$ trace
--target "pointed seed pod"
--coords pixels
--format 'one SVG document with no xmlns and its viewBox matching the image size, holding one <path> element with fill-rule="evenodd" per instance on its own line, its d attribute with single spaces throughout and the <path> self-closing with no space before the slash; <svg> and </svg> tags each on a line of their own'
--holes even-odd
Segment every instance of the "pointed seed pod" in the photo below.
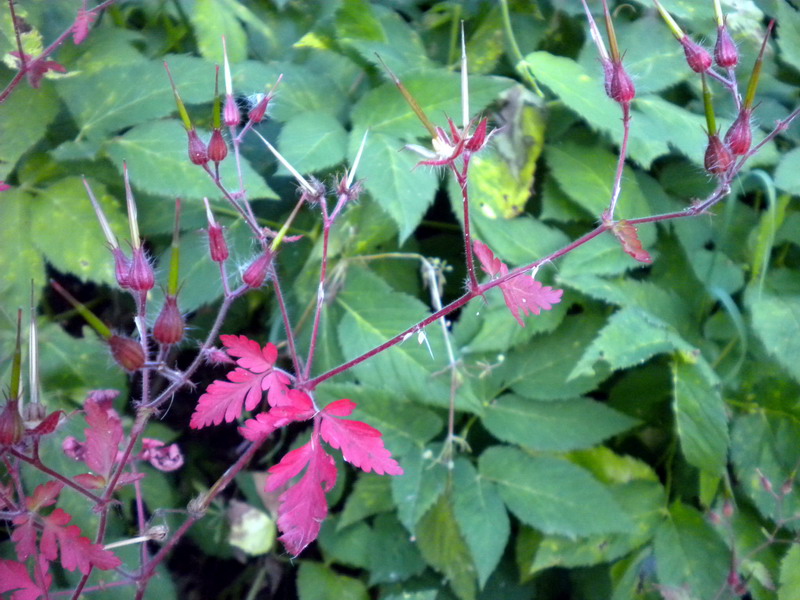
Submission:
<svg viewBox="0 0 800 600">
<path fill-rule="evenodd" d="M 208 232 L 209 238 L 209 247 L 211 258 L 214 262 L 222 263 L 229 257 L 229 253 L 222 226 L 216 223 L 209 224 Z"/>
<path fill-rule="evenodd" d="M 749 151 L 752 141 L 752 134 L 750 120 L 752 112 L 750 109 L 743 108 L 727 132 L 724 139 L 731 152 L 735 155 L 744 155 Z"/>
<path fill-rule="evenodd" d="M 709 136 L 709 142 L 705 153 L 704 162 L 705 170 L 712 174 L 718 175 L 726 172 L 733 163 L 734 159 L 733 155 L 726 145 L 715 133 Z"/>
<path fill-rule="evenodd" d="M 263 119 L 271 99 L 270 95 L 265 95 L 249 112 L 249 120 L 254 124 L 260 123 Z"/>
<path fill-rule="evenodd" d="M 114 247 L 112 251 L 115 263 L 115 273 L 116 279 L 120 287 L 124 289 L 130 289 L 129 275 L 131 268 L 131 261 L 119 247 Z"/>
<path fill-rule="evenodd" d="M 199 137 L 194 128 L 187 130 L 188 142 L 188 152 L 190 161 L 194 164 L 200 166 L 208 162 L 208 155 L 206 146 Z"/>
<path fill-rule="evenodd" d="M 717 28 L 717 38 L 714 50 L 714 59 L 718 66 L 725 68 L 732 68 L 737 66 L 739 57 L 737 48 L 725 24 Z"/>
<path fill-rule="evenodd" d="M 141 344 L 132 339 L 114 334 L 107 340 L 114 360 L 128 372 L 133 372 L 139 369 L 144 365 L 145 357 Z"/>
<path fill-rule="evenodd" d="M 147 292 L 154 287 L 154 272 L 152 267 L 141 246 L 133 250 L 133 256 L 130 269 L 128 276 L 128 287 L 133 290 L 141 292 Z"/>
<path fill-rule="evenodd" d="M 232 94 L 227 94 L 223 110 L 223 121 L 227 127 L 231 127 L 238 126 L 241 118 L 240 111 Z"/>
<path fill-rule="evenodd" d="M 611 79 L 607 89 L 608 96 L 612 99 L 621 104 L 628 103 L 632 101 L 635 96 L 635 87 L 631 79 L 621 62 L 617 63 L 611 62 Z"/>
<path fill-rule="evenodd" d="M 207 151 L 208 159 L 216 163 L 223 161 L 227 155 L 228 149 L 225 141 L 219 128 L 214 128 L 211 138 L 209 142 Z"/>
<path fill-rule="evenodd" d="M 700 73 L 707 71 L 712 65 L 713 60 L 710 54 L 705 48 L 691 40 L 688 36 L 685 35 L 679 40 L 683 47 L 686 59 L 688 64 L 693 71 Z"/>
<path fill-rule="evenodd" d="M 261 287 L 266 279 L 267 274 L 272 261 L 273 253 L 266 251 L 255 259 L 243 274 L 242 279 L 247 286 L 253 289 Z"/>
<path fill-rule="evenodd" d="M 171 345 L 179 343 L 183 338 L 184 334 L 185 322 L 183 317 L 177 305 L 177 300 L 175 296 L 167 295 L 164 304 L 152 330 L 153 336 L 156 341 L 163 345 Z"/>
<path fill-rule="evenodd" d="M 12 446 L 18 443 L 22 438 L 24 431 L 22 418 L 19 412 L 18 402 L 15 398 L 6 403 L 0 415 L 0 447 L 5 446 Z"/>
</svg>

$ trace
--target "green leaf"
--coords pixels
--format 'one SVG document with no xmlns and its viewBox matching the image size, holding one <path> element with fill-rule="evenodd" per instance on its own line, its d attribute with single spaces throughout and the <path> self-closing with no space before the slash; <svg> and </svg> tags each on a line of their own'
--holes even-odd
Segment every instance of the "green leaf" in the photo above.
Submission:
<svg viewBox="0 0 800 600">
<path fill-rule="evenodd" d="M 49 84 L 44 84 L 45 88 L 40 90 L 33 89 L 26 85 L 19 85 L 3 104 L 0 113 L 0 180 L 4 180 L 13 170 L 20 158 L 42 138 L 51 122 L 55 119 L 59 109 L 59 104 L 53 94 L 48 92 Z"/>
<path fill-rule="evenodd" d="M 791 546 L 781 562 L 780 577 L 780 587 L 778 591 L 778 600 L 800 600 L 800 546 L 796 544 Z"/>
<path fill-rule="evenodd" d="M 227 0 L 194 0 L 193 5 L 186 11 L 194 27 L 194 32 L 200 54 L 208 60 L 221 64 L 223 60 L 222 37 L 225 37 L 229 61 L 238 62 L 247 58 L 247 37 L 244 29 L 230 8 L 235 4 Z"/>
<path fill-rule="evenodd" d="M 442 573 L 448 580 L 453 590 L 461 600 L 474 600 L 476 596 L 475 567 L 472 562 L 469 550 L 456 520 L 449 496 L 449 494 L 441 495 L 438 500 L 417 524 L 416 536 L 419 549 L 426 562 Z"/>
<path fill-rule="evenodd" d="M 774 182 L 775 186 L 788 193 L 794 193 L 800 186 L 800 148 L 795 148 L 782 156 L 775 171 Z"/>
<path fill-rule="evenodd" d="M 322 524 L 318 539 L 318 543 L 324 554 L 325 561 L 328 565 L 333 562 L 359 568 L 367 568 L 370 561 L 370 546 L 373 535 L 370 526 L 362 521 L 346 527 L 341 527 L 341 520 L 335 515 L 327 518 Z"/>
<path fill-rule="evenodd" d="M 658 579 L 664 590 L 677 593 L 682 590 L 690 598 L 704 599 L 717 597 L 718 592 L 726 586 L 726 580 L 731 562 L 730 553 L 725 544 L 714 530 L 695 509 L 677 502 L 670 507 L 670 518 L 661 525 L 656 534 L 654 546 Z"/>
<path fill-rule="evenodd" d="M 79 138 L 102 139 L 108 134 L 172 114 L 176 111 L 176 106 L 162 61 L 142 61 L 121 66 L 112 64 L 101 70 L 59 80 L 56 84 L 57 91 L 66 104 L 80 128 Z M 170 56 L 166 58 L 183 100 L 186 104 L 209 102 L 213 97 L 214 68 L 212 64 L 201 59 L 184 56 Z M 162 145 L 155 145 L 152 150 L 160 149 Z"/>
<path fill-rule="evenodd" d="M 378 516 L 374 521 L 372 534 L 369 547 L 369 584 L 390 583 L 402 582 L 423 572 L 426 567 L 418 546 L 393 513 L 386 513 Z"/>
<path fill-rule="evenodd" d="M 338 120 L 331 113 L 321 112 L 304 112 L 286 122 L 279 135 L 278 148 L 291 165 L 301 173 L 312 173 L 335 166 L 345 160 L 347 141 L 347 134 Z M 276 174 L 288 176 L 288 170 L 281 165 Z"/>
<path fill-rule="evenodd" d="M 678 358 L 672 364 L 674 399 L 673 407 L 675 412 L 678 435 L 680 439 L 682 451 L 688 462 L 711 475 L 721 475 L 726 467 L 729 441 L 725 404 L 720 393 L 719 384 L 709 366 L 700 363 L 701 359 L 689 360 Z"/>
<path fill-rule="evenodd" d="M 80 178 L 70 177 L 61 180 L 46 188 L 32 204 L 31 225 L 35 233 L 34 242 L 48 261 L 60 271 L 74 274 L 82 280 L 108 284 L 116 287 L 114 271 L 114 260 L 108 247 L 86 191 Z M 95 195 L 118 239 L 126 239 L 127 221 L 118 203 L 107 194 L 103 186 L 90 182 Z M 62 234 L 66 231 L 71 232 L 69 240 L 65 240 Z"/>
<path fill-rule="evenodd" d="M 444 491 L 447 473 L 443 465 L 436 458 L 431 449 L 415 449 L 399 461 L 404 471 L 403 477 L 391 477 L 392 495 L 397 508 L 397 515 L 399 519 L 409 532 L 413 533 L 419 520 L 430 508 Z"/>
<path fill-rule="evenodd" d="M 666 500 L 663 487 L 656 482 L 634 481 L 628 483 L 613 485 L 608 489 L 625 512 L 634 521 L 635 531 L 630 534 L 611 534 L 597 535 L 575 540 L 560 536 L 544 536 L 539 543 L 533 561 L 526 569 L 527 575 L 532 575 L 542 570 L 553 567 L 568 567 L 589 566 L 612 561 L 646 543 L 652 538 L 657 527 L 664 518 Z"/>
<path fill-rule="evenodd" d="M 751 289 L 746 297 L 754 331 L 767 350 L 792 376 L 795 380 L 800 381 L 800 294 L 781 294 L 773 292 L 771 287 L 766 287 L 760 295 Z"/>
<path fill-rule="evenodd" d="M 777 13 L 775 17 L 779 26 L 780 34 L 778 37 L 778 43 L 781 53 L 781 59 L 793 66 L 798 71 L 800 71 L 800 14 L 798 14 L 798 10 L 788 3 L 784 2 L 775 2 L 774 6 Z"/>
<path fill-rule="evenodd" d="M 573 250 L 560 260 L 557 279 L 563 278 L 567 281 L 574 276 L 583 274 L 598 275 L 613 275 L 620 274 L 635 268 L 641 268 L 643 265 L 635 260 L 623 251 L 620 243 L 610 232 L 606 232 Z M 645 226 L 639 229 L 639 236 L 644 248 L 649 250 L 655 240 L 655 229 Z"/>
<path fill-rule="evenodd" d="M 497 485 L 500 494 L 508 507 L 522 522 L 535 527 L 545 533 L 557 534 L 572 538 L 602 533 L 629 532 L 633 529 L 633 524 L 607 489 L 590 476 L 586 471 L 563 459 L 545 456 L 530 456 L 518 449 L 502 446 L 488 448 L 480 457 L 479 470 L 481 476 Z"/>
<path fill-rule="evenodd" d="M 39 297 L 39 291 L 46 282 L 45 264 L 40 252 L 34 244 L 32 222 L 32 208 L 35 198 L 19 189 L 13 189 L 3 192 L 0 201 L 0 262 L 4 267 L 0 271 L 0 306 L 4 306 L 3 328 L 10 332 L 15 328 L 16 315 L 11 316 L 17 307 L 29 306 L 32 280 L 34 293 Z"/>
<path fill-rule="evenodd" d="M 570 378 L 594 373 L 594 365 L 600 360 L 612 370 L 625 368 L 640 364 L 658 354 L 679 351 L 693 353 L 696 349 L 683 339 L 672 326 L 638 308 L 626 307 L 613 314 L 609 319 L 607 324 L 589 346 L 570 374 Z"/>
<path fill-rule="evenodd" d="M 339 340 L 346 358 L 351 359 L 372 349 L 429 314 L 429 309 L 413 297 L 397 292 L 378 276 L 363 267 L 351 266 L 347 272 L 346 288 L 336 296 L 336 301 L 346 312 L 339 326 Z M 394 395 L 438 406 L 450 406 L 450 377 L 435 374 L 447 366 L 447 355 L 442 338 L 442 332 L 436 323 L 425 331 L 430 353 L 425 343 L 420 344 L 416 335 L 354 367 L 353 372 L 367 386 L 393 390 Z M 463 386 L 456 398 L 456 406 L 463 410 L 478 411 L 482 408 L 467 386 Z"/>
<path fill-rule="evenodd" d="M 347 498 L 336 529 L 342 529 L 376 514 L 391 511 L 394 507 L 391 492 L 391 478 L 377 475 L 378 474 L 361 472 L 352 490 Z"/>
<path fill-rule="evenodd" d="M 521 445 L 533 450 L 550 451 L 566 451 L 593 446 L 636 425 L 637 421 L 601 403 L 585 398 L 553 402 L 538 402 L 511 395 L 504 395 L 488 407 L 482 420 L 483 424 L 494 436 L 503 441 Z"/>
<path fill-rule="evenodd" d="M 500 561 L 510 536 L 510 523 L 504 504 L 498 493 L 494 484 L 482 478 L 471 463 L 462 457 L 456 461 L 453 473 L 453 487 L 452 502 L 455 519 L 469 549 L 471 561 L 475 566 L 479 587 L 483 588 Z"/>
<path fill-rule="evenodd" d="M 153 122 L 137 126 L 107 142 L 105 148 L 121 173 L 123 161 L 127 161 L 132 185 L 148 193 L 166 196 L 172 199 L 178 196 L 187 200 L 200 200 L 204 197 L 217 198 L 221 193 L 203 169 L 191 163 L 188 158 L 187 134 L 178 121 L 166 120 Z M 249 200 L 277 197 L 260 175 L 256 173 L 248 161 L 242 156 L 242 173 Z M 238 178 L 234 158 L 230 155 L 220 166 L 220 177 L 232 192 L 238 189 Z M 197 131 L 201 138 L 207 140 L 209 136 L 205 132 Z"/>
<path fill-rule="evenodd" d="M 357 579 L 337 574 L 331 569 L 319 563 L 307 561 L 302 561 L 300 566 L 297 578 L 298 593 L 300 600 L 325 600 L 331 598 L 336 598 L 340 600 L 368 600 L 369 596 L 366 586 Z"/>
</svg>

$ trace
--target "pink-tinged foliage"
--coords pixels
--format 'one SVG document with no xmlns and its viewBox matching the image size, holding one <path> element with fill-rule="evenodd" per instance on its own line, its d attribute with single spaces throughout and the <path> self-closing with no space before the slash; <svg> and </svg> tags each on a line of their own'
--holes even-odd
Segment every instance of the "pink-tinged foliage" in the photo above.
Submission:
<svg viewBox="0 0 800 600">
<path fill-rule="evenodd" d="M 624 251 L 637 261 L 648 264 L 652 262 L 652 258 L 648 252 L 644 249 L 641 242 L 638 237 L 637 228 L 626 221 L 622 220 L 615 223 L 612 229 L 613 234 L 620 242 Z"/>
<path fill-rule="evenodd" d="M 350 415 L 355 407 L 355 403 L 349 400 L 339 400 L 332 403 L 321 412 L 322 421 L 320 428 L 320 433 L 323 439 L 334 448 L 341 450 L 345 460 L 367 472 L 374 471 L 378 474 L 403 475 L 403 470 L 384 446 L 381 432 L 368 424 L 358 421 L 344 420 L 336 417 Z"/>
<path fill-rule="evenodd" d="M 46 58 L 34 58 L 33 56 L 25 54 L 26 68 L 26 76 L 32 88 L 39 88 L 41 84 L 41 80 L 48 71 L 52 71 L 62 73 L 66 73 L 66 68 L 58 62 L 45 59 Z M 20 59 L 20 53 L 13 50 L 10 54 Z"/>
<path fill-rule="evenodd" d="M 5 181 L 0 181 L 0 192 L 6 191 L 11 189 L 11 186 L 4 182 Z"/>
<path fill-rule="evenodd" d="M 526 326 L 520 315 L 520 311 L 525 315 L 532 313 L 536 315 L 540 314 L 541 310 L 549 310 L 561 300 L 563 291 L 542 284 L 526 274 L 521 274 L 499 285 L 506 304 L 511 313 L 521 326 Z M 507 266 L 495 256 L 488 246 L 475 239 L 473 249 L 481 264 L 482 269 L 493 278 L 507 275 L 509 271 Z"/>
<path fill-rule="evenodd" d="M 88 35 L 90 27 L 96 18 L 96 14 L 88 11 L 82 8 L 78 12 L 77 16 L 73 24 L 72 30 L 73 40 L 76 45 L 80 44 L 85 40 Z"/>
<path fill-rule="evenodd" d="M 290 554 L 296 556 L 318 536 L 321 525 L 327 515 L 328 510 L 325 493 L 331 490 L 336 483 L 337 473 L 333 458 L 324 451 L 319 443 L 318 437 L 314 435 L 309 443 L 285 456 L 281 463 L 270 469 L 270 475 L 267 480 L 267 490 L 273 490 L 281 486 L 307 466 L 305 474 L 298 482 L 281 494 L 277 523 L 283 534 L 280 539 Z"/>
<path fill-rule="evenodd" d="M 33 517 L 33 513 L 27 513 L 17 517 L 13 520 L 14 530 L 11 535 L 11 539 L 15 546 L 15 550 L 18 558 L 23 561 L 36 553 L 36 530 Z"/>
<path fill-rule="evenodd" d="M 57 500 L 60 493 L 64 486 L 64 484 L 58 481 L 49 481 L 36 487 L 32 496 L 26 499 L 26 506 L 28 510 L 35 512 L 45 507 L 53 505 Z"/>
<path fill-rule="evenodd" d="M 257 343 L 242 336 L 225 335 L 221 337 L 229 355 L 237 357 L 236 361 L 239 366 L 227 375 L 228 381 L 216 381 L 209 385 L 206 391 L 200 398 L 190 421 L 190 427 L 197 429 L 211 425 L 220 425 L 223 421 L 231 422 L 240 417 L 244 410 L 253 410 L 261 402 L 263 390 L 268 392 L 268 401 L 271 406 L 287 405 L 288 386 L 290 382 L 288 376 L 272 369 L 277 355 L 277 350 L 273 344 L 267 344 L 262 350 Z"/>
<path fill-rule="evenodd" d="M 248 419 L 243 426 L 239 428 L 240 434 L 250 441 L 256 441 L 265 438 L 278 428 L 283 427 L 292 422 L 309 420 L 316 412 L 311 398 L 306 394 L 298 390 L 288 390 L 286 396 L 287 404 L 273 407 L 270 411 L 260 413 L 253 419 Z"/>
<path fill-rule="evenodd" d="M 170 472 L 178 469 L 184 465 L 184 457 L 178 445 L 174 443 L 169 445 L 160 440 L 148 438 L 142 439 L 142 450 L 138 457 L 141 460 L 147 460 L 155 469 L 165 472 Z"/>
<path fill-rule="evenodd" d="M 10 560 L 0 559 L 0 594 L 14 591 L 10 596 L 10 600 L 35 600 L 41 597 L 46 597 L 46 593 L 52 582 L 52 575 L 48 574 L 49 563 L 43 557 L 39 561 L 39 570 L 45 580 L 41 582 L 35 582 L 30 578 L 26 564 Z"/>
<path fill-rule="evenodd" d="M 90 398 L 85 403 L 84 408 L 88 427 L 84 430 L 86 435 L 85 454 L 85 461 L 90 470 L 96 475 L 108 478 L 111 474 L 117 459 L 120 444 L 124 434 L 120 418 L 111 406 L 110 401 Z"/>
<path fill-rule="evenodd" d="M 82 574 L 88 574 L 91 566 L 103 570 L 107 570 L 115 568 L 121 565 L 121 561 L 111 552 L 104 549 L 101 545 L 92 543 L 89 539 L 81 535 L 81 531 L 76 525 L 67 525 L 71 519 L 70 515 L 58 507 L 52 514 L 42 519 L 44 527 L 40 542 L 40 549 L 45 558 L 55 561 L 60 551 L 61 565 L 70 572 L 77 568 Z"/>
</svg>

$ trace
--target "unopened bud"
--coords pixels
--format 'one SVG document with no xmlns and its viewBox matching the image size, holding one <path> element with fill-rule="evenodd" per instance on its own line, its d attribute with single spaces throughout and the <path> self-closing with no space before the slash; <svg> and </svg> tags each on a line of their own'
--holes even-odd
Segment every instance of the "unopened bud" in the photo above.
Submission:
<svg viewBox="0 0 800 600">
<path fill-rule="evenodd" d="M 0 414 L 0 447 L 5 446 L 12 446 L 18 443 L 22 438 L 24 431 L 23 423 L 18 406 L 18 402 L 15 398 L 8 401 Z"/>
<path fill-rule="evenodd" d="M 725 68 L 734 68 L 738 63 L 739 55 L 735 44 L 727 28 L 724 24 L 718 27 L 717 32 L 717 38 L 714 50 L 714 59 L 718 66 Z"/>
<path fill-rule="evenodd" d="M 198 136 L 194 128 L 187 130 L 188 142 L 188 152 L 190 160 L 193 164 L 201 166 L 208 162 L 208 154 L 206 146 Z"/>
<path fill-rule="evenodd" d="M 153 269 L 141 246 L 134 249 L 127 282 L 130 289 L 141 292 L 146 292 L 153 288 L 155 282 Z"/>
<path fill-rule="evenodd" d="M 631 79 L 621 62 L 611 62 L 611 79 L 607 87 L 607 92 L 610 98 L 621 104 L 628 103 L 635 97 L 635 87 Z"/>
<path fill-rule="evenodd" d="M 208 159 L 216 163 L 223 161 L 227 155 L 228 149 L 225 141 L 219 128 L 213 130 L 211 138 L 208 145 L 207 153 Z"/>
<path fill-rule="evenodd" d="M 127 371 L 132 372 L 141 368 L 145 361 L 145 356 L 141 344 L 130 338 L 117 335 L 113 335 L 107 340 L 114 360 Z"/>
<path fill-rule="evenodd" d="M 222 263 L 229 257 L 229 253 L 222 226 L 216 223 L 209 224 L 208 232 L 209 238 L 209 247 L 211 258 L 214 262 Z"/>
<path fill-rule="evenodd" d="M 749 151 L 752 141 L 752 136 L 750 120 L 751 116 L 751 110 L 743 108 L 727 132 L 724 139 L 731 152 L 735 155 L 744 155 Z"/>
<path fill-rule="evenodd" d="M 227 127 L 239 126 L 241 116 L 240 115 L 239 109 L 232 94 L 227 94 L 223 110 L 223 121 Z"/>
<path fill-rule="evenodd" d="M 247 286 L 254 289 L 261 287 L 265 280 L 272 261 L 273 254 L 266 250 L 253 261 L 243 274 L 242 279 Z"/>
<path fill-rule="evenodd" d="M 685 35 L 679 40 L 684 49 L 686 59 L 688 64 L 693 71 L 700 73 L 707 71 L 711 66 L 713 61 L 711 56 L 705 48 L 691 40 L 688 36 Z"/>
<path fill-rule="evenodd" d="M 771 482 L 763 473 L 760 469 L 756 469 L 758 474 L 760 483 L 763 489 L 768 493 L 772 493 L 773 487 Z"/>
<path fill-rule="evenodd" d="M 726 500 L 723 506 L 723 515 L 727 518 L 731 518 L 734 513 L 734 505 L 730 500 Z"/>
<path fill-rule="evenodd" d="M 249 112 L 249 120 L 254 124 L 260 123 L 263 119 L 271 99 L 270 95 L 265 95 L 260 100 Z"/>
<path fill-rule="evenodd" d="M 179 343 L 183 339 L 184 333 L 185 321 L 177 305 L 177 300 L 175 296 L 167 295 L 164 303 L 152 331 L 154 339 L 159 343 L 163 345 L 171 345 Z"/>
<path fill-rule="evenodd" d="M 711 174 L 718 175 L 726 172 L 734 162 L 734 156 L 725 144 L 720 139 L 717 134 L 709 135 L 709 142 L 705 153 L 704 162 L 705 169 Z"/>
<path fill-rule="evenodd" d="M 126 289 L 130 288 L 129 275 L 131 268 L 131 261 L 119 247 L 112 248 L 115 264 L 115 273 L 116 279 L 121 288 Z"/>
</svg>

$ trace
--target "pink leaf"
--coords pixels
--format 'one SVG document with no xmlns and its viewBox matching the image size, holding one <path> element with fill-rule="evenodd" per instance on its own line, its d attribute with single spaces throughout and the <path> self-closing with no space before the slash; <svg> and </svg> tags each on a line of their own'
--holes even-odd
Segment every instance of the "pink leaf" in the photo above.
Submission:
<svg viewBox="0 0 800 600">
<path fill-rule="evenodd" d="M 336 418 L 337 413 L 344 416 L 350 414 L 355 406 L 351 400 L 338 400 L 327 407 L 321 412 L 322 420 L 320 432 L 323 439 L 333 447 L 341 450 L 345 460 L 367 472 L 374 470 L 377 474 L 402 475 L 404 471 L 397 462 L 391 457 L 391 453 L 385 448 L 380 431 L 363 422 Z"/>
<path fill-rule="evenodd" d="M 215 381 L 209 385 L 205 393 L 200 397 L 197 407 L 190 420 L 190 428 L 197 429 L 211 425 L 220 425 L 223 421 L 232 422 L 240 416 L 243 410 L 243 404 L 250 411 L 258 405 L 262 397 L 262 380 L 264 375 L 255 374 L 242 368 L 237 368 L 226 376 L 230 381 Z"/>
<path fill-rule="evenodd" d="M 481 264 L 482 269 L 490 276 L 493 277 L 499 273 L 504 265 L 500 259 L 496 258 L 490 248 L 485 244 L 476 239 L 473 243 L 473 249 Z"/>
<path fill-rule="evenodd" d="M 322 450 L 318 440 L 313 439 L 306 445 L 311 448 L 307 471 L 299 481 L 281 495 L 277 523 L 283 534 L 280 538 L 290 555 L 296 556 L 318 536 L 321 525 L 327 515 L 328 510 L 325 493 L 335 486 L 337 474 L 335 464 L 332 458 Z"/>
<path fill-rule="evenodd" d="M 280 462 L 269 469 L 265 487 L 266 492 L 273 492 L 289 482 L 294 477 L 299 474 L 308 463 L 313 453 L 312 442 L 309 442 L 304 445 L 287 453 Z"/>
<path fill-rule="evenodd" d="M 652 258 L 648 252 L 644 249 L 638 236 L 637 227 L 624 220 L 620 220 L 613 225 L 612 231 L 615 236 L 620 242 L 624 251 L 637 261 L 648 264 L 652 262 Z"/>
<path fill-rule="evenodd" d="M 298 390 L 289 390 L 287 396 L 293 404 L 276 406 L 269 411 L 260 413 L 253 419 L 248 419 L 243 427 L 239 428 L 240 435 L 251 441 L 257 441 L 269 435 L 278 428 L 283 427 L 292 422 L 308 420 L 314 416 L 315 410 L 310 397 L 306 394 Z"/>
<path fill-rule="evenodd" d="M 262 381 L 262 390 L 269 392 L 267 398 L 269 405 L 274 407 L 294 404 L 294 400 L 289 396 L 290 392 L 288 388 L 290 381 L 289 377 L 282 373 L 277 371 L 273 371 L 265 375 Z"/>
<path fill-rule="evenodd" d="M 15 561 L 10 560 L 0 559 L 0 593 L 14 591 L 14 593 L 10 596 L 12 600 L 35 600 L 44 596 L 52 580 L 52 576 L 48 574 L 45 576 L 44 587 L 43 587 L 31 580 L 26 565 Z M 47 565 L 46 561 L 42 561 L 42 572 L 47 572 Z"/>
<path fill-rule="evenodd" d="M 262 349 L 258 343 L 249 339 L 245 336 L 227 335 L 221 335 L 220 338 L 230 356 L 239 357 L 236 361 L 239 366 L 255 373 L 262 373 L 271 370 L 277 358 L 277 349 L 273 344 L 269 343 Z"/>
<path fill-rule="evenodd" d="M 108 478 L 112 472 L 123 436 L 123 429 L 118 415 L 111 407 L 111 402 L 103 400 L 97 401 L 90 397 L 84 404 L 87 425 L 90 426 L 86 430 L 85 460 L 87 465 L 95 474 Z"/>
<path fill-rule="evenodd" d="M 25 560 L 30 556 L 34 555 L 36 551 L 36 531 L 34 522 L 31 514 L 25 514 L 14 519 L 13 521 L 15 528 L 11 535 L 11 539 L 15 544 L 15 548 L 17 556 L 20 560 Z"/>
<path fill-rule="evenodd" d="M 554 289 L 549 286 L 545 286 L 524 273 L 500 285 L 506 305 L 520 325 L 524 327 L 524 322 L 520 316 L 519 311 L 526 315 L 530 313 L 537 315 L 543 310 L 550 310 L 553 304 L 558 303 L 561 299 L 563 291 Z"/>
<path fill-rule="evenodd" d="M 49 481 L 36 487 L 32 496 L 26 500 L 26 507 L 31 511 L 35 512 L 42 508 L 55 504 L 60 493 L 64 486 L 63 483 L 56 481 Z"/>
<path fill-rule="evenodd" d="M 43 519 L 44 528 L 41 536 L 40 549 L 43 555 L 50 560 L 57 558 L 56 541 L 60 550 L 61 563 L 64 568 L 70 571 L 77 569 L 84 574 L 88 574 L 91 566 L 104 570 L 109 570 L 117 567 L 122 563 L 115 555 L 98 544 L 94 544 L 87 538 L 81 535 L 80 529 L 74 525 L 67 525 L 71 519 L 70 515 L 58 507 L 52 514 Z"/>
</svg>

